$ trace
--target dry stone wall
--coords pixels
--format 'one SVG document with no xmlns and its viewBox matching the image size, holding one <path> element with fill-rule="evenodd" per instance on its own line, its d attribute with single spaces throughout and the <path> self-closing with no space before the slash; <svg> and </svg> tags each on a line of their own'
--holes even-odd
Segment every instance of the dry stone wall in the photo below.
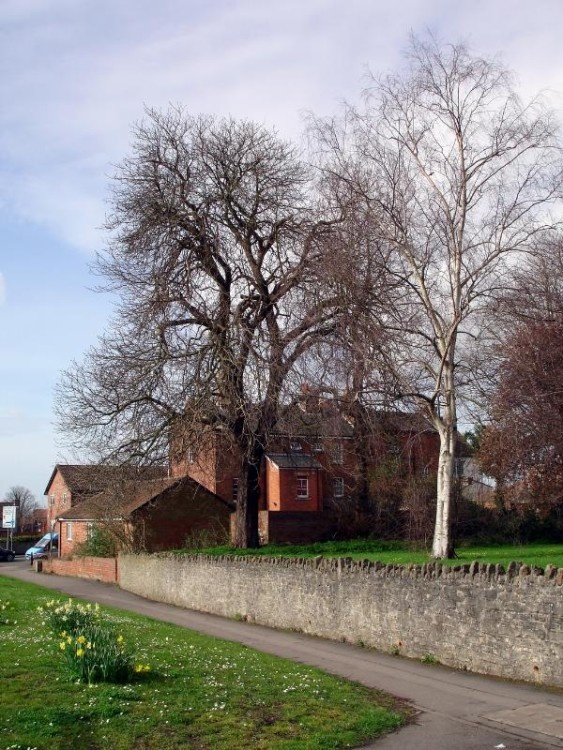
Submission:
<svg viewBox="0 0 563 750">
<path fill-rule="evenodd" d="M 421 566 L 396 566 L 346 560 L 294 560 L 282 558 L 182 556 L 162 555 L 126 555 L 119 558 L 119 582 L 122 588 L 148 598 L 227 617 L 235 617 L 277 628 L 290 629 L 330 639 L 343 640 L 415 658 L 434 659 L 446 665 L 472 671 L 563 687 L 563 569 L 548 568 L 544 571 L 513 563 L 505 571 L 501 566 L 473 564 L 451 568 L 438 563 Z"/>
</svg>

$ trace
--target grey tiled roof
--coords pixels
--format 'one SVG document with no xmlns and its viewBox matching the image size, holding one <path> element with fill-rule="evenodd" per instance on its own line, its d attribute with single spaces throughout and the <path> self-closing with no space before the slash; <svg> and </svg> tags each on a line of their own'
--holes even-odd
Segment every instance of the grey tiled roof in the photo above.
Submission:
<svg viewBox="0 0 563 750">
<path fill-rule="evenodd" d="M 280 435 L 301 436 L 310 438 L 329 437 L 351 437 L 353 433 L 353 427 L 344 417 L 342 413 L 333 402 L 328 402 L 317 406 L 306 412 L 297 405 L 282 407 L 280 415 L 273 432 Z"/>
<path fill-rule="evenodd" d="M 275 454 L 269 453 L 266 457 L 280 468 L 284 469 L 289 468 L 299 469 L 302 468 L 308 468 L 321 469 L 322 465 L 311 456 L 306 454 L 285 453 Z"/>
</svg>

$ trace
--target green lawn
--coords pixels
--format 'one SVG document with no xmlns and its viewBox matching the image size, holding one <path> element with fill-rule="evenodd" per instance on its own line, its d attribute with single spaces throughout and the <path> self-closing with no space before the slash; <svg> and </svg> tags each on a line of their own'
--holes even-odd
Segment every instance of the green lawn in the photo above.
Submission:
<svg viewBox="0 0 563 750">
<path fill-rule="evenodd" d="M 321 555 L 325 557 L 348 557 L 357 560 L 379 561 L 388 564 L 422 564 L 432 561 L 426 550 L 413 550 L 401 542 L 390 542 L 378 540 L 353 540 L 351 541 L 318 543 L 307 545 L 268 545 L 255 550 L 241 550 L 228 547 L 209 548 L 198 552 L 215 555 L 224 554 L 279 556 L 310 558 Z M 457 558 L 452 560 L 443 560 L 445 564 L 457 565 L 468 564 L 474 561 L 507 565 L 512 561 L 521 562 L 543 568 L 549 564 L 563 568 L 563 545 L 545 544 L 531 544 L 520 546 L 462 546 L 456 549 Z"/>
<path fill-rule="evenodd" d="M 405 716 L 390 697 L 308 667 L 256 652 L 243 646 L 206 637 L 184 629 L 120 611 L 105 609 L 135 653 L 135 660 L 151 666 L 151 672 L 126 685 L 101 684 L 90 686 L 72 681 L 65 669 L 57 638 L 43 628 L 37 608 L 54 597 L 48 590 L 0 576 L 0 604 L 10 602 L 9 608 L 0 611 L 0 749 L 5 750 L 154 750 L 187 750 L 233 750 L 243 748 L 262 750 L 330 750 L 358 745 L 404 723 Z"/>
</svg>

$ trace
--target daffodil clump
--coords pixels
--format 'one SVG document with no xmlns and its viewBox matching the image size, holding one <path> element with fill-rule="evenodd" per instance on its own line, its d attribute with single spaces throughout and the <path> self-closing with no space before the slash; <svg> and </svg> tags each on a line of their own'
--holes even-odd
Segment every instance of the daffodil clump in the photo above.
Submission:
<svg viewBox="0 0 563 750">
<path fill-rule="evenodd" d="M 126 683 L 136 676 L 150 671 L 150 665 L 135 664 L 122 634 L 118 633 L 113 623 L 100 612 L 98 605 L 78 604 L 70 600 L 63 604 L 52 600 L 40 609 L 44 616 L 45 621 L 59 638 L 58 647 L 74 679 L 90 684 L 102 682 Z"/>
<path fill-rule="evenodd" d="M 42 607 L 38 607 L 38 610 L 42 616 L 46 624 L 56 633 L 62 632 L 63 630 L 69 633 L 77 633 L 98 624 L 102 618 L 98 604 L 92 604 L 88 603 L 84 604 L 75 602 L 71 599 L 65 602 L 61 602 L 53 599 L 45 603 Z"/>
</svg>

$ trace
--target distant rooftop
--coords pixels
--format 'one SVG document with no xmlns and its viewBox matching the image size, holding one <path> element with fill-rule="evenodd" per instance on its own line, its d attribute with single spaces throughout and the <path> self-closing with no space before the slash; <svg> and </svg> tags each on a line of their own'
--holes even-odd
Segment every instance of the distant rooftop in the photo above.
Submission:
<svg viewBox="0 0 563 750">
<path fill-rule="evenodd" d="M 281 469 L 292 468 L 306 468 L 321 469 L 322 465 L 311 456 L 304 454 L 281 453 L 277 454 L 268 453 L 265 457 Z"/>
<path fill-rule="evenodd" d="M 147 467 L 107 465 L 56 464 L 45 490 L 44 494 L 49 494 L 49 489 L 57 471 L 61 474 L 68 488 L 73 494 L 86 495 L 92 495 L 103 491 L 113 484 L 126 481 L 159 479 L 168 477 L 168 466 L 151 466 Z"/>
</svg>

